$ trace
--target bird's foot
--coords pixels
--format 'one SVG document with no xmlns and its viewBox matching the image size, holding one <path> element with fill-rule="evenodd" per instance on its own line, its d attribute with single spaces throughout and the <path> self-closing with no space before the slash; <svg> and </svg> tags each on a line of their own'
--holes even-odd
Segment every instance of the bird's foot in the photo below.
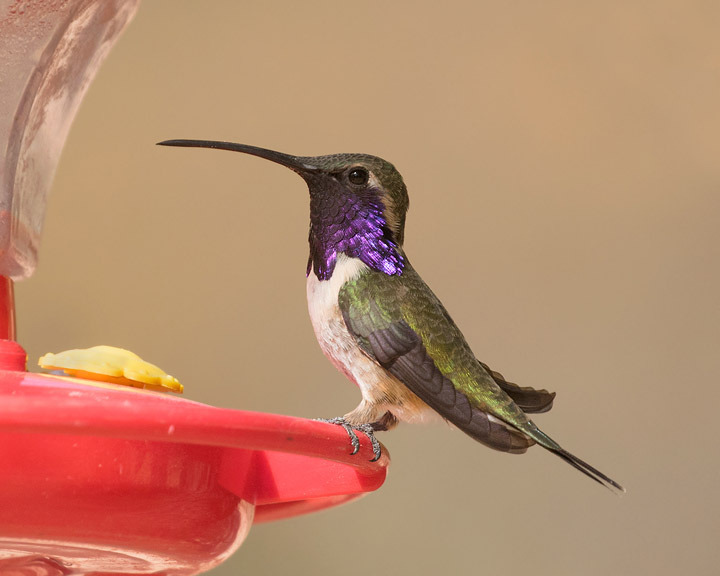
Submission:
<svg viewBox="0 0 720 576">
<path fill-rule="evenodd" d="M 372 446 L 374 457 L 371 462 L 377 461 L 381 455 L 381 445 L 374 435 L 375 430 L 372 424 L 365 424 L 353 425 L 348 422 L 342 417 L 338 417 L 329 419 L 319 418 L 315 420 L 341 426 L 347 432 L 353 449 L 350 455 L 354 455 L 359 451 L 360 443 L 356 431 L 363 432 L 369 439 Z"/>
</svg>

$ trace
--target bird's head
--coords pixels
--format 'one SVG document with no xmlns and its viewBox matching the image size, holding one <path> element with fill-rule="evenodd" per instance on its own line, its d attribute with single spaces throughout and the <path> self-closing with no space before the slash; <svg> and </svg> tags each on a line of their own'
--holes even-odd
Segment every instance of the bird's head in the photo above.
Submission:
<svg viewBox="0 0 720 576">
<path fill-rule="evenodd" d="M 264 158 L 287 167 L 301 176 L 307 183 L 311 198 L 308 273 L 314 272 L 321 281 L 331 278 L 339 253 L 362 260 L 367 266 L 386 274 L 401 275 L 405 261 L 402 249 L 406 213 L 409 205 L 407 190 L 401 176 L 392 164 L 378 157 L 365 154 L 336 154 L 312 157 L 294 156 L 254 146 L 225 142 L 197 140 L 169 140 L 159 144 L 168 146 L 201 147 L 236 151 Z"/>
</svg>

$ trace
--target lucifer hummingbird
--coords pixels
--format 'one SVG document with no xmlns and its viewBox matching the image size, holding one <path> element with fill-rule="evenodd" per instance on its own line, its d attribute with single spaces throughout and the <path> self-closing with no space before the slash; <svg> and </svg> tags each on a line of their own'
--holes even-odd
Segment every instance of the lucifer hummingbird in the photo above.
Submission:
<svg viewBox="0 0 720 576">
<path fill-rule="evenodd" d="M 357 407 L 343 417 L 329 420 L 346 428 L 357 452 L 358 440 L 354 430 L 366 432 L 373 443 L 376 460 L 381 449 L 372 432 L 393 428 L 400 421 L 418 420 L 432 410 L 476 440 L 496 450 L 521 454 L 534 444 L 539 444 L 605 487 L 625 491 L 618 483 L 562 448 L 534 424 L 527 414 L 550 410 L 556 394 L 513 384 L 477 359 L 448 312 L 411 265 L 403 249 L 405 219 L 409 204 L 407 189 L 399 172 L 387 160 L 364 154 L 340 154 L 312 157 L 293 156 L 253 146 L 225 142 L 194 140 L 171 140 L 159 143 L 166 146 L 201 147 L 235 151 L 258 156 L 290 168 L 306 181 L 310 195 L 309 258 L 307 268 L 307 297 L 311 321 L 321 349 L 331 362 L 361 389 L 362 399 Z"/>
</svg>

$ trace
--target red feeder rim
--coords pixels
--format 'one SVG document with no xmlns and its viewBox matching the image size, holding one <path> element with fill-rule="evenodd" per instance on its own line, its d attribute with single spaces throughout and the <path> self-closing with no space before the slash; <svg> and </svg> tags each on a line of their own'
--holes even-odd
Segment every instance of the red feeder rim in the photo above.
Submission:
<svg viewBox="0 0 720 576">
<path fill-rule="evenodd" d="M 19 558 L 42 563 L 44 573 L 53 573 L 55 563 L 64 566 L 63 573 L 106 572 L 155 572 L 171 567 L 174 574 L 194 574 L 218 564 L 239 546 L 253 522 L 264 522 L 298 515 L 345 503 L 382 486 L 389 461 L 385 448 L 379 461 L 371 462 L 373 451 L 367 436 L 360 434 L 360 451 L 353 456 L 347 434 L 341 427 L 295 417 L 218 408 L 169 395 L 108 384 L 88 384 L 78 379 L 7 369 L 3 357 L 16 364 L 21 348 L 12 341 L 0 341 L 0 512 L 0 574 Z"/>
</svg>

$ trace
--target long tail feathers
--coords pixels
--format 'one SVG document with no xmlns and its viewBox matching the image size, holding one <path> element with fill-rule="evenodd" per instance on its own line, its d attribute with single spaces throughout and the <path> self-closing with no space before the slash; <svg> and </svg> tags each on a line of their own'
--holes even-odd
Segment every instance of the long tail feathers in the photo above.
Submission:
<svg viewBox="0 0 720 576">
<path fill-rule="evenodd" d="M 625 488 L 615 481 L 600 471 L 564 449 L 558 444 L 533 424 L 530 429 L 524 431 L 539 444 L 587 476 L 610 490 L 617 495 L 621 495 L 626 492 Z"/>
<path fill-rule="evenodd" d="M 557 449 L 550 448 L 550 451 L 581 472 L 592 479 L 610 490 L 614 493 L 620 495 L 626 492 L 625 488 L 611 478 L 572 454 L 561 448 Z"/>
</svg>

